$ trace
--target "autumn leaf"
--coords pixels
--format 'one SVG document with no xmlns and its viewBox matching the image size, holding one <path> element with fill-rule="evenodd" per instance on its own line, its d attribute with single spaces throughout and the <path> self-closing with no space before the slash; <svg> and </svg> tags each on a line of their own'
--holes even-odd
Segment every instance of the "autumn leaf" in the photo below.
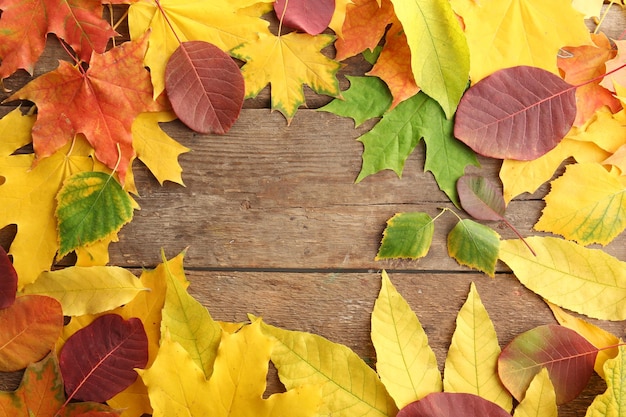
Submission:
<svg viewBox="0 0 626 417">
<path fill-rule="evenodd" d="M 626 188 L 616 175 L 610 173 L 600 165 L 590 163 L 582 164 L 567 165 L 564 175 L 551 182 L 551 192 L 545 197 L 546 205 L 539 220 L 534 227 L 538 231 L 547 231 L 561 235 L 582 245 L 588 245 L 594 243 L 608 244 L 626 228 Z"/>
<path fill-rule="evenodd" d="M 448 234 L 447 239 L 448 254 L 460 264 L 468 266 L 483 272 L 493 278 L 495 275 L 495 268 L 498 258 L 500 239 L 500 235 L 489 227 L 473 221 L 469 219 L 463 219 L 458 222 Z"/>
<path fill-rule="evenodd" d="M 287 26 L 311 35 L 317 35 L 323 32 L 329 25 L 333 16 L 335 7 L 335 0 L 276 0 L 274 3 L 274 8 L 276 15 L 283 25 Z"/>
<path fill-rule="evenodd" d="M 26 69 L 32 76 L 35 64 L 39 59 L 45 47 L 47 34 L 53 33 L 72 47 L 82 61 L 89 62 L 92 52 L 103 53 L 109 41 L 116 33 L 106 21 L 102 19 L 103 9 L 102 3 L 88 0 L 77 0 L 63 1 L 47 0 L 43 1 L 31 0 L 24 1 L 4 0 L 0 4 L 2 11 L 2 17 L 0 21 L 0 33 L 2 33 L 2 42 L 0 42 L 0 79 L 4 79 L 19 69 Z"/>
<path fill-rule="evenodd" d="M 457 188 L 461 205 L 465 211 L 473 217 L 480 220 L 496 221 L 503 220 L 506 208 L 504 200 L 501 194 L 494 183 L 482 176 L 474 174 L 466 174 L 459 178 L 457 182 Z"/>
<path fill-rule="evenodd" d="M 547 368 L 542 368 L 533 378 L 524 396 L 524 398 L 516 408 L 513 417 L 558 417 L 558 410 L 556 402 L 556 394 L 548 373 Z"/>
<path fill-rule="evenodd" d="M 440 391 L 442 387 L 441 376 L 434 353 L 428 344 L 428 338 L 415 314 L 406 301 L 396 290 L 385 271 L 382 271 L 382 286 L 374 307 L 371 322 L 371 335 L 377 358 L 376 369 L 383 383 L 399 409 L 432 393 Z"/>
<path fill-rule="evenodd" d="M 610 91 L 615 92 L 617 91 L 616 85 L 626 86 L 626 71 L 611 72 L 626 63 L 626 40 L 615 40 L 614 42 L 617 48 L 617 55 L 606 62 L 606 73 L 613 72 L 610 74 L 605 76 L 599 84 Z"/>
<path fill-rule="evenodd" d="M 271 109 L 280 111 L 290 123 L 299 106 L 305 102 L 302 86 L 306 83 L 315 93 L 336 97 L 341 93 L 335 75 L 341 65 L 325 56 L 320 51 L 334 41 L 334 36 L 324 34 L 315 36 L 294 32 L 285 35 L 277 36 L 259 33 L 259 39 L 253 42 L 246 43 L 232 50 L 234 56 L 246 62 L 241 69 L 246 85 L 246 98 L 254 97 L 269 83 L 271 87 Z"/>
<path fill-rule="evenodd" d="M 415 0 L 391 0 L 394 6 L 394 10 L 405 32 L 411 53 L 411 65 L 415 81 L 425 93 L 436 100 L 442 107 L 447 119 L 451 119 L 466 88 L 469 76 L 469 51 L 465 36 L 448 0 L 429 0 L 419 2 Z"/>
<path fill-rule="evenodd" d="M 2 246 L 0 246 L 0 310 L 11 306 L 15 301 L 18 282 L 17 274 L 8 255 Z"/>
<path fill-rule="evenodd" d="M 626 356 L 626 347 L 620 345 L 618 355 L 613 359 L 607 360 L 604 366 L 604 372 L 606 376 L 607 388 L 605 392 L 595 398 L 587 410 L 585 417 L 590 417 L 621 416 L 623 413 L 623 405 L 626 401 L 626 387 L 624 383 L 624 370 L 626 366 L 625 360 Z"/>
<path fill-rule="evenodd" d="M 426 256 L 430 248 L 434 232 L 434 225 L 433 220 L 427 213 L 419 212 L 406 212 L 396 214 L 387 221 L 387 225 L 383 233 L 383 236 L 376 260 L 405 258 L 416 259 Z"/>
<path fill-rule="evenodd" d="M 590 36 L 581 13 L 572 8 L 571 0 L 557 0 L 548 2 L 541 0 L 482 0 L 478 2 L 471 0 L 452 0 L 451 5 L 455 12 L 462 17 L 465 27 L 465 33 L 470 52 L 470 77 L 473 84 L 500 69 L 523 65 L 539 67 L 558 75 L 555 57 L 561 47 L 590 44 Z"/>
<path fill-rule="evenodd" d="M 63 315 L 60 303 L 51 297 L 33 295 L 17 297 L 15 301 L 10 307 L 0 310 L 0 356 L 0 371 L 9 372 L 22 369 L 30 363 L 41 360 L 52 348 L 61 331 L 63 324 Z"/>
<path fill-rule="evenodd" d="M 139 292 L 147 290 L 133 274 L 124 268 L 109 266 L 80 267 L 76 266 L 54 271 L 44 271 L 35 282 L 24 287 L 22 293 L 44 295 L 58 300 L 62 306 L 64 315 L 71 316 L 100 313 L 111 310 L 117 307 L 129 303 Z"/>
<path fill-rule="evenodd" d="M 626 264 L 598 249 L 591 249 L 580 246 L 573 242 L 551 237 L 541 237 L 535 236 L 526 239 L 536 252 L 534 257 L 521 240 L 505 240 L 501 242 L 499 256 L 513 271 L 522 284 L 548 301 L 569 310 L 604 320 L 626 320 Z"/>
<path fill-rule="evenodd" d="M 350 417 L 356 415 L 387 417 L 393 417 L 397 412 L 397 408 L 376 373 L 362 359 L 346 346 L 332 342 L 318 335 L 302 332 L 285 330 L 262 323 L 263 332 L 275 338 L 277 342 L 271 353 L 271 359 L 278 371 L 279 378 L 288 390 L 321 385 L 323 402 L 315 416 L 320 417 L 330 415 L 341 417 Z"/>
<path fill-rule="evenodd" d="M 60 62 L 57 69 L 40 76 L 9 97 L 6 101 L 21 99 L 36 102 L 38 109 L 37 119 L 32 130 L 32 139 L 38 162 L 53 154 L 74 138 L 76 134 L 83 133 L 94 149 L 96 158 L 111 169 L 116 169 L 122 184 L 135 154 L 132 145 L 131 127 L 134 120 L 140 113 L 151 110 L 154 105 L 152 99 L 152 87 L 148 73 L 142 66 L 143 57 L 147 43 L 147 36 L 137 41 L 124 43 L 103 54 L 96 54 L 92 57 L 89 69 L 85 71 L 64 61 Z M 92 110 L 85 113 L 85 107 Z"/>
<path fill-rule="evenodd" d="M 423 399 L 410 404 L 398 412 L 397 417 L 444 417 L 449 416 L 482 417 L 486 416 L 493 417 L 510 417 L 509 413 L 497 405 L 474 394 L 439 392 L 430 394 Z"/>
<path fill-rule="evenodd" d="M 343 27 L 346 17 L 347 9 L 348 5 L 353 4 L 352 0 L 335 0 L 334 12 L 328 27 L 334 31 L 339 38 L 343 38 Z"/>
<path fill-rule="evenodd" d="M 572 0 L 572 7 L 577 10 L 584 14 L 585 18 L 599 17 L 602 10 L 603 0 Z"/>
</svg>

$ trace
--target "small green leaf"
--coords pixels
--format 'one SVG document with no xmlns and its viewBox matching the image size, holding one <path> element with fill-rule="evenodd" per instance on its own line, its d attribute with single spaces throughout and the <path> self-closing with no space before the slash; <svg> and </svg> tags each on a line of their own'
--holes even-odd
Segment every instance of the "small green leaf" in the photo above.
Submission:
<svg viewBox="0 0 626 417">
<path fill-rule="evenodd" d="M 447 236 L 448 254 L 460 264 L 473 268 L 485 273 L 491 277 L 495 277 L 495 268 L 499 255 L 500 235 L 492 229 L 486 226 L 469 219 L 465 219 L 459 221 Z"/>
<path fill-rule="evenodd" d="M 348 117 L 353 119 L 356 127 L 369 119 L 382 116 L 392 103 L 392 97 L 387 86 L 382 80 L 377 77 L 367 76 L 363 77 L 345 76 L 350 82 L 350 88 L 342 93 L 343 99 L 335 99 L 326 105 L 318 109 L 320 111 L 326 111 L 344 117 Z"/>
<path fill-rule="evenodd" d="M 108 174 L 101 172 L 82 172 L 68 178 L 64 183 L 57 196 L 58 206 L 56 212 L 58 223 L 60 246 L 58 257 L 62 257 L 71 251 L 84 245 L 95 242 L 112 233 L 119 231 L 121 227 L 132 219 L 135 202 L 119 183 Z"/>
<path fill-rule="evenodd" d="M 421 212 L 408 212 L 404 213 L 398 213 L 387 221 L 387 226 L 383 233 L 383 238 L 377 255 L 375 260 L 388 259 L 407 258 L 416 259 L 426 256 L 431 245 L 434 232 L 434 225 L 433 220 L 428 214 Z"/>
</svg>

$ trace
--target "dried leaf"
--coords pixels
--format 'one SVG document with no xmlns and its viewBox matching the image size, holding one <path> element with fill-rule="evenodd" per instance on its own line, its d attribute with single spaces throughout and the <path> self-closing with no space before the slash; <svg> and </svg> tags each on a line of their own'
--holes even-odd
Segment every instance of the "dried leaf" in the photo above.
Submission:
<svg viewBox="0 0 626 417">
<path fill-rule="evenodd" d="M 0 310 L 11 306 L 15 302 L 18 280 L 17 274 L 9 257 L 4 248 L 0 246 Z"/>
<path fill-rule="evenodd" d="M 443 392 L 439 393 L 433 393 L 421 400 L 410 404 L 398 412 L 397 417 L 445 417 L 454 416 L 475 417 L 510 417 L 509 413 L 497 405 L 480 397 L 473 394 L 461 393 L 452 393 Z"/>
<path fill-rule="evenodd" d="M 486 226 L 468 219 L 464 219 L 459 221 L 449 233 L 447 237 L 448 254 L 460 264 L 471 267 L 483 272 L 493 278 L 495 275 L 495 267 L 498 259 L 500 240 L 500 235 L 492 229 Z"/>
<path fill-rule="evenodd" d="M 281 20 L 283 25 L 293 28 L 312 35 L 317 35 L 323 32 L 329 25 L 335 9 L 335 0 L 276 0 L 274 3 L 274 10 L 277 17 Z"/>
<path fill-rule="evenodd" d="M 387 226 L 384 231 L 382 241 L 377 255 L 375 260 L 404 258 L 417 259 L 426 256 L 430 248 L 434 232 L 434 225 L 433 220 L 428 214 L 421 212 L 408 212 L 406 213 L 397 213 L 387 221 Z"/>
<path fill-rule="evenodd" d="M 525 394 L 524 398 L 516 408 L 513 417 L 558 417 L 558 410 L 556 402 L 556 394 L 548 373 L 547 368 L 542 368 L 533 378 Z"/>
</svg>

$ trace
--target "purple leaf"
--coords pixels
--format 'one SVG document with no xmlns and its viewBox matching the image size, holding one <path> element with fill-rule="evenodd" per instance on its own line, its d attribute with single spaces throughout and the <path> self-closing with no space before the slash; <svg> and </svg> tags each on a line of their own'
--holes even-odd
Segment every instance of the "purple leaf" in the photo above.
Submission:
<svg viewBox="0 0 626 417">
<path fill-rule="evenodd" d="M 18 282 L 17 274 L 9 257 L 4 248 L 0 247 L 0 310 L 11 306 L 15 301 Z"/>
<path fill-rule="evenodd" d="M 468 90 L 460 101 L 456 115 L 454 135 L 478 153 L 490 157 L 501 159 L 531 160 L 537 158 L 554 148 L 567 133 L 575 120 L 576 112 L 575 86 L 569 84 L 556 75 L 543 69 L 527 66 L 519 66 L 500 70 L 480 81 Z"/>
<path fill-rule="evenodd" d="M 274 4 L 274 10 L 279 20 L 282 20 L 283 24 L 294 29 L 313 35 L 317 35 L 323 32 L 328 26 L 334 13 L 335 5 L 335 0 L 276 0 Z"/>
<path fill-rule="evenodd" d="M 409 404 L 403 408 L 398 412 L 397 417 L 457 417 L 461 416 L 466 417 L 512 417 L 509 413 L 498 405 L 476 395 L 465 393 L 455 393 L 439 392 L 429 394 L 420 400 Z"/>
<path fill-rule="evenodd" d="M 174 111 L 181 121 L 190 128 L 200 133 L 210 133 L 223 134 L 227 132 L 238 118 L 243 104 L 245 89 L 244 79 L 239 68 L 232 58 L 217 47 L 209 43 L 201 41 L 189 41 L 181 44 L 171 56 L 166 66 L 165 83 L 166 91 Z"/>
<path fill-rule="evenodd" d="M 495 184 L 484 177 L 477 175 L 468 174 L 461 177 L 457 180 L 457 190 L 462 208 L 475 219 L 491 221 L 497 221 L 502 220 L 506 209 L 505 202 L 502 194 Z"/>
<path fill-rule="evenodd" d="M 107 314 L 96 319 L 88 326 L 78 331 L 68 339 L 63 348 L 59 357 L 59 363 L 68 397 L 85 401 L 105 402 L 131 385 L 138 378 L 134 368 L 144 368 L 148 360 L 148 340 L 142 322 L 136 318 L 132 318 L 126 321 L 121 316 L 113 314 Z"/>
<path fill-rule="evenodd" d="M 543 367 L 547 369 L 556 392 L 556 400 L 559 405 L 572 400 L 585 388 L 593 371 L 598 349 L 575 331 L 559 325 L 545 325 L 537 327 L 519 335 L 504 348 L 498 359 L 498 373 L 503 384 L 518 401 L 522 400 L 529 385 L 533 378 Z"/>
</svg>

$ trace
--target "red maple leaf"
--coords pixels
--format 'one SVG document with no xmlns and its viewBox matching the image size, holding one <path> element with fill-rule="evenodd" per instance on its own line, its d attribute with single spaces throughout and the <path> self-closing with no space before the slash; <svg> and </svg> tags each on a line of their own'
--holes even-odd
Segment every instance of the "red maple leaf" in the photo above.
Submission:
<svg viewBox="0 0 626 417">
<path fill-rule="evenodd" d="M 103 54 L 93 54 L 90 68 L 85 71 L 79 66 L 73 66 L 67 62 L 62 61 L 57 69 L 35 79 L 6 100 L 10 101 L 20 99 L 33 101 L 37 104 L 38 116 L 32 131 L 34 149 L 38 160 L 51 155 L 79 133 L 83 134 L 94 148 L 97 159 L 112 169 L 116 167 L 119 156 L 120 161 L 117 170 L 121 182 L 123 182 L 131 160 L 135 155 L 132 145 L 131 127 L 135 118 L 142 112 L 156 110 L 158 107 L 152 99 L 153 92 L 149 74 L 142 65 L 147 43 L 147 35 L 137 41 L 127 42 Z"/>
<path fill-rule="evenodd" d="M 88 61 L 93 51 L 101 54 L 105 51 L 108 41 L 117 34 L 108 23 L 102 19 L 103 8 L 100 0 L 0 0 L 0 7 L 2 14 L 0 21 L 0 32 L 3 40 L 0 44 L 0 79 L 6 78 L 19 69 L 24 69 L 32 74 L 34 65 L 45 48 L 47 33 L 53 33 L 72 47 L 82 61 Z"/>
</svg>

